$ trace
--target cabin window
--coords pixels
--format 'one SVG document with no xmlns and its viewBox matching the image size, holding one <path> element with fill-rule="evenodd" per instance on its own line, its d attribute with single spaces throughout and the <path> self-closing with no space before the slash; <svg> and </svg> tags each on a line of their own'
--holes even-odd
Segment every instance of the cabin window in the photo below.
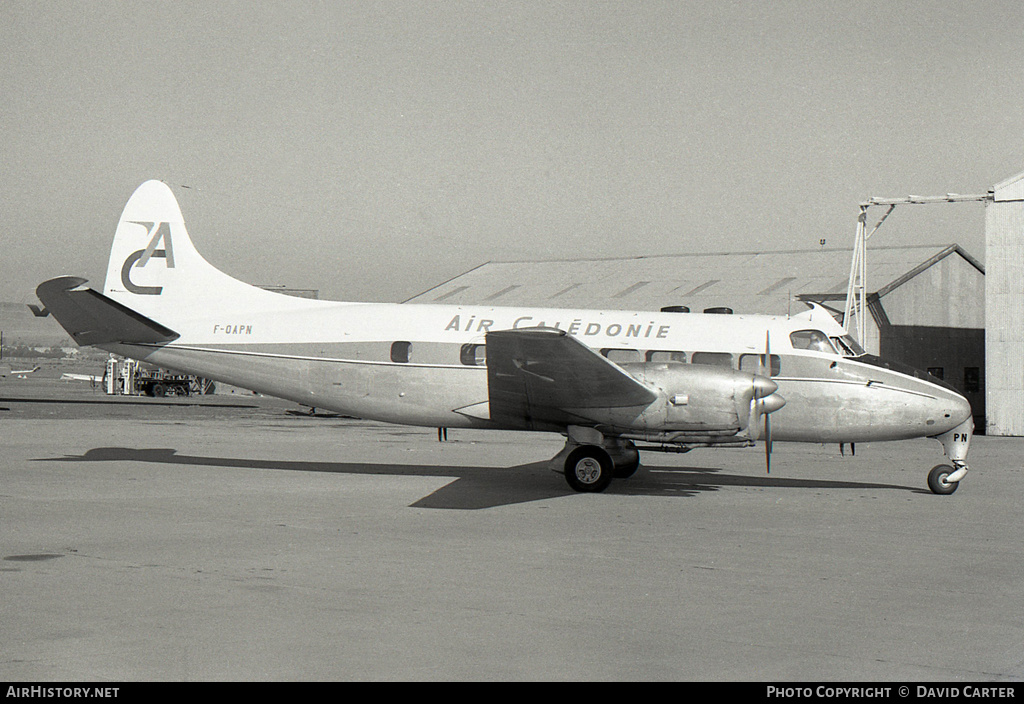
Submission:
<svg viewBox="0 0 1024 704">
<path fill-rule="evenodd" d="M 926 370 L 929 375 L 941 380 L 944 379 L 944 367 L 930 367 Z"/>
<path fill-rule="evenodd" d="M 682 351 L 662 350 L 651 350 L 646 353 L 646 361 L 651 362 L 681 362 L 685 363 L 687 360 L 687 353 Z"/>
<path fill-rule="evenodd" d="M 410 360 L 411 342 L 405 341 L 396 341 L 391 346 L 390 357 L 392 362 L 403 363 L 408 363 Z"/>
<path fill-rule="evenodd" d="M 793 349 L 803 349 L 823 352 L 836 353 L 827 336 L 819 330 L 804 330 L 791 333 L 790 338 Z"/>
<path fill-rule="evenodd" d="M 472 366 L 486 366 L 486 344 L 466 344 L 461 346 L 460 353 L 460 360 L 463 365 Z"/>
<path fill-rule="evenodd" d="M 693 352 L 691 359 L 693 364 L 699 364 L 732 368 L 733 366 L 732 356 L 730 353 L 712 352 Z"/>
<path fill-rule="evenodd" d="M 739 367 L 741 371 L 763 375 L 765 370 L 764 363 L 764 355 L 748 354 L 744 354 L 740 356 L 740 362 Z M 776 376 L 780 374 L 781 368 L 781 360 L 779 356 L 774 354 L 770 356 L 770 365 L 769 376 Z"/>
<path fill-rule="evenodd" d="M 642 361 L 641 351 L 632 349 L 605 348 L 601 350 L 601 354 L 612 362 L 621 363 L 638 362 Z"/>
</svg>

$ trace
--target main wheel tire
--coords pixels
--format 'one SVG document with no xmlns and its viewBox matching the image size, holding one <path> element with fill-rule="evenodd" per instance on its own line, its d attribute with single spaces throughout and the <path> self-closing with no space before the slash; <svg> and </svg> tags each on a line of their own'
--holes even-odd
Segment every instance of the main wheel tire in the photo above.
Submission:
<svg viewBox="0 0 1024 704">
<path fill-rule="evenodd" d="M 946 481 L 947 477 L 954 472 L 954 467 L 947 465 L 937 465 L 929 471 L 928 480 L 928 486 L 933 493 L 940 495 L 948 495 L 954 493 L 958 487 L 959 482 L 950 482 Z"/>
<path fill-rule="evenodd" d="M 572 451 L 568 456 L 564 465 L 566 481 L 572 489 L 578 492 L 596 493 L 604 491 L 613 479 L 614 473 L 614 465 L 608 453 L 600 447 L 594 446 L 583 446 Z"/>
</svg>

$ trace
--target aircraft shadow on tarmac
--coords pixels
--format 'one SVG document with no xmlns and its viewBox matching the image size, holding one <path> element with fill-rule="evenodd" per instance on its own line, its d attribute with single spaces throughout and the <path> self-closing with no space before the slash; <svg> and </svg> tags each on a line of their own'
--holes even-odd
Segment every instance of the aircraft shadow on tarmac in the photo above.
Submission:
<svg viewBox="0 0 1024 704">
<path fill-rule="evenodd" d="M 445 466 L 374 463 L 301 461 L 179 455 L 176 450 L 168 448 L 140 449 L 106 447 L 92 449 L 81 455 L 34 460 L 38 461 L 97 462 L 131 461 L 162 464 L 331 473 L 454 478 L 452 482 L 414 503 L 412 507 L 468 510 L 481 509 L 575 495 L 558 474 L 549 470 L 547 461 L 507 467 Z M 844 490 L 888 489 L 924 493 L 916 488 L 878 483 L 826 480 L 790 479 L 770 476 L 758 477 L 725 473 L 719 468 L 693 467 L 649 467 L 644 465 L 631 479 L 615 481 L 605 493 L 609 495 L 690 497 L 729 486 L 780 489 L 821 489 Z"/>
</svg>

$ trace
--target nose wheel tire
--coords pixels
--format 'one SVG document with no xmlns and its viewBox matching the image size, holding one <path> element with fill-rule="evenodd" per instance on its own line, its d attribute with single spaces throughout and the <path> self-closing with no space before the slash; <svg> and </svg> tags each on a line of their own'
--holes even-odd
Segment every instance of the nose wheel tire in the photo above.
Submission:
<svg viewBox="0 0 1024 704">
<path fill-rule="evenodd" d="M 928 486 L 933 493 L 941 495 L 948 495 L 954 493 L 959 486 L 959 482 L 951 482 L 947 481 L 947 477 L 955 471 L 953 467 L 948 465 L 937 465 L 929 472 L 928 479 Z"/>
<path fill-rule="evenodd" d="M 608 453 L 600 447 L 592 446 L 582 446 L 570 453 L 565 462 L 564 469 L 565 478 L 570 487 L 577 492 L 587 492 L 591 493 L 602 492 L 607 488 L 614 476 L 614 465 Z"/>
</svg>

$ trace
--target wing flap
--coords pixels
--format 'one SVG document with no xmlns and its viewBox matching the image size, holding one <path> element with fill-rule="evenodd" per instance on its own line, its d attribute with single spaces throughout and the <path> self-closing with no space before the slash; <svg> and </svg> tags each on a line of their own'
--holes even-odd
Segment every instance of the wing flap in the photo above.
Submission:
<svg viewBox="0 0 1024 704">
<path fill-rule="evenodd" d="M 36 290 L 36 294 L 45 307 L 79 345 L 93 345 L 109 343 L 145 343 L 158 344 L 173 341 L 179 337 L 178 333 L 90 288 L 85 288 L 86 279 L 75 277 L 60 277 L 41 283 Z"/>
<path fill-rule="evenodd" d="M 657 398 L 657 394 L 619 367 L 563 331 L 549 328 L 531 328 L 490 332 L 486 335 L 490 414 L 495 421 L 530 425 L 533 420 L 560 423 L 575 421 L 581 409 L 603 409 L 647 406 Z"/>
</svg>

